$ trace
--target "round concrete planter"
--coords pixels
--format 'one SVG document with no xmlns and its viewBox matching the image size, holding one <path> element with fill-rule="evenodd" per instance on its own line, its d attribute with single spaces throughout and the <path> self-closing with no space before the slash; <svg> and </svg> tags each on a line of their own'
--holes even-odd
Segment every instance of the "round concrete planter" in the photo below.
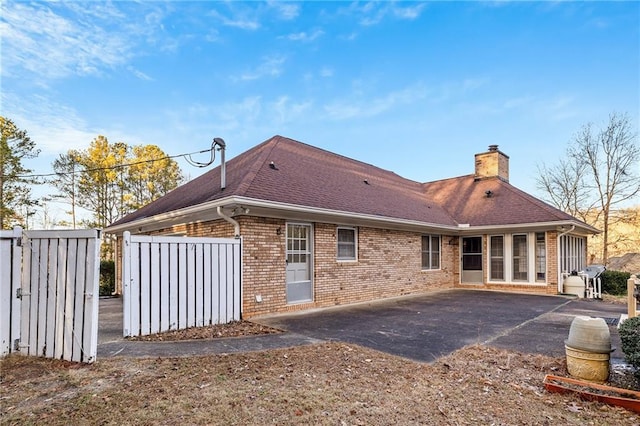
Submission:
<svg viewBox="0 0 640 426">
<path fill-rule="evenodd" d="M 576 316 L 571 324 L 568 339 L 564 342 L 567 346 L 589 352 L 598 353 L 611 353 L 611 338 L 609 328 L 603 318 L 597 318 L 582 316 Z"/>
</svg>

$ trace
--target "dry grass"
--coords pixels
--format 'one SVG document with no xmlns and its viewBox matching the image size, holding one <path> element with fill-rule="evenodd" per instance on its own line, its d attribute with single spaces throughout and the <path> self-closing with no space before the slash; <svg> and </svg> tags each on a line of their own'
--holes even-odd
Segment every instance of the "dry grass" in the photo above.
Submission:
<svg viewBox="0 0 640 426">
<path fill-rule="evenodd" d="M 7 424 L 282 424 L 376 425 L 389 424 L 441 424 L 445 425 L 498 424 L 629 425 L 640 424 L 640 416 L 619 408 L 582 401 L 573 396 L 547 393 L 541 384 L 546 373 L 566 375 L 564 359 L 522 354 L 480 346 L 467 347 L 430 364 L 419 363 L 357 346 L 340 343 L 327 343 L 316 345 L 254 353 L 183 358 L 143 359 L 123 358 L 101 359 L 91 366 L 80 366 L 60 361 L 11 356 L 0 361 L 0 423 Z"/>
</svg>

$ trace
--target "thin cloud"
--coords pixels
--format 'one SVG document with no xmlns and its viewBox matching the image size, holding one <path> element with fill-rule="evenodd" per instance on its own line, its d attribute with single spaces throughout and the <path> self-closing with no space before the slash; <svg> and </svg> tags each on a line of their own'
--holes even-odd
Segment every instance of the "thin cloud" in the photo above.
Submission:
<svg viewBox="0 0 640 426">
<path fill-rule="evenodd" d="M 269 7 L 275 10 L 279 15 L 279 17 L 285 20 L 290 20 L 294 19 L 299 16 L 300 10 L 300 5 L 287 2 L 275 1 L 268 1 L 267 3 Z"/>
<path fill-rule="evenodd" d="M 269 110 L 273 112 L 276 116 L 275 122 L 279 125 L 282 125 L 302 119 L 312 106 L 312 102 L 308 101 L 304 102 L 292 102 L 288 96 L 281 96 L 274 102 L 270 106 Z"/>
<path fill-rule="evenodd" d="M 385 96 L 365 99 L 361 98 L 357 101 L 337 101 L 324 106 L 324 110 L 328 118 L 338 120 L 373 117 L 403 105 L 409 105 L 427 97 L 427 90 L 422 84 L 418 84 L 401 90 L 390 92 Z"/>
<path fill-rule="evenodd" d="M 294 33 L 285 36 L 286 39 L 293 41 L 310 42 L 315 40 L 323 35 L 325 31 L 318 29 L 310 33 L 306 32 L 302 32 Z"/>
<path fill-rule="evenodd" d="M 328 67 L 324 67 L 322 68 L 321 69 L 319 75 L 324 78 L 328 78 L 333 76 L 334 74 L 334 70 Z"/>
<path fill-rule="evenodd" d="M 283 65 L 286 61 L 286 58 L 282 56 L 271 56 L 265 58 L 262 63 L 258 65 L 255 69 L 245 72 L 238 77 L 234 77 L 235 80 L 247 81 L 256 80 L 265 77 L 277 77 L 283 73 Z"/>
<path fill-rule="evenodd" d="M 358 2 L 351 3 L 349 7 L 341 9 L 341 13 L 347 15 L 352 15 L 358 18 L 361 26 L 371 26 L 379 24 L 384 20 L 389 17 L 401 20 L 414 20 L 418 18 L 426 7 L 426 3 L 413 4 L 410 6 L 401 6 L 396 2 L 375 2 L 371 1 L 363 4 Z"/>
<path fill-rule="evenodd" d="M 153 4 L 105 3 L 29 3 L 5 2 L 1 7 L 0 28 L 3 40 L 2 75 L 9 77 L 23 77 L 30 74 L 35 84 L 46 85 L 44 81 L 75 76 L 100 75 L 126 64 L 134 55 L 134 50 L 141 42 L 156 43 L 161 46 L 170 45 L 161 33 L 161 21 L 165 13 Z M 125 8 L 136 8 L 127 14 Z"/>
<path fill-rule="evenodd" d="M 212 17 L 220 21 L 223 25 L 237 28 L 245 30 L 254 31 L 260 28 L 261 25 L 257 18 L 253 16 L 247 16 L 247 13 L 239 14 L 238 16 L 228 17 L 217 11 L 214 10 L 209 13 Z"/>
<path fill-rule="evenodd" d="M 3 110 L 19 127 L 28 131 L 30 138 L 36 142 L 38 148 L 42 150 L 42 154 L 57 154 L 66 152 L 70 149 L 85 149 L 89 144 L 100 132 L 90 129 L 90 127 L 74 108 L 54 101 L 44 95 L 36 95 L 17 97 L 13 95 L 2 93 Z"/>
<path fill-rule="evenodd" d="M 154 79 L 141 71 L 136 69 L 135 68 L 130 66 L 131 67 L 127 67 L 128 71 L 130 72 L 136 77 L 141 80 L 149 81 L 153 81 Z"/>
</svg>

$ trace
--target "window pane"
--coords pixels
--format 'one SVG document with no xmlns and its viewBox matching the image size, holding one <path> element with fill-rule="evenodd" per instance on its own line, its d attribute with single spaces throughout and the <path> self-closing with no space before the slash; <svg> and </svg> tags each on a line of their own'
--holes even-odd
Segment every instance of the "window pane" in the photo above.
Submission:
<svg viewBox="0 0 640 426">
<path fill-rule="evenodd" d="M 504 262 L 502 258 L 496 259 L 497 258 L 492 258 L 490 268 L 491 266 L 491 279 L 494 280 L 504 280 Z"/>
<path fill-rule="evenodd" d="M 527 266 L 528 262 L 527 257 L 527 235 L 513 235 L 513 279 L 520 281 L 528 281 L 528 273 Z"/>
<path fill-rule="evenodd" d="M 338 229 L 338 241 L 341 242 L 354 242 L 355 230 L 351 229 Z"/>
<path fill-rule="evenodd" d="M 482 255 L 470 255 L 468 254 L 463 256 L 463 269 L 469 271 L 473 270 L 480 271 L 482 270 Z"/>
<path fill-rule="evenodd" d="M 439 253 L 435 252 L 431 254 L 431 269 L 439 269 L 440 267 L 439 263 L 440 259 L 440 257 Z"/>
<path fill-rule="evenodd" d="M 546 277 L 546 254 L 545 233 L 536 233 L 536 280 L 544 282 Z"/>
<path fill-rule="evenodd" d="M 440 236 L 428 235 L 422 236 L 421 243 L 422 243 L 421 252 L 421 257 L 422 269 L 440 269 Z"/>
<path fill-rule="evenodd" d="M 337 233 L 337 258 L 343 260 L 356 260 L 356 229 L 338 228 Z"/>
<path fill-rule="evenodd" d="M 495 280 L 504 280 L 504 237 L 500 235 L 501 236 L 490 236 L 490 279 Z"/>
</svg>

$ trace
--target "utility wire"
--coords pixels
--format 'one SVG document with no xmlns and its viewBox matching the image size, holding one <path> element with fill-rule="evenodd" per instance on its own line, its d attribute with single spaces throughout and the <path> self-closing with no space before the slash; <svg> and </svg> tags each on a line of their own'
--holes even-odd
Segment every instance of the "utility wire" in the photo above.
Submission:
<svg viewBox="0 0 640 426">
<path fill-rule="evenodd" d="M 43 174 L 15 175 L 11 176 L 6 176 L 2 175 L 2 177 L 23 178 L 28 178 L 49 177 L 58 176 L 64 174 L 76 174 L 90 172 L 110 170 L 115 170 L 142 164 L 184 157 L 187 162 L 193 166 L 201 168 L 206 167 L 213 163 L 215 160 L 215 143 L 214 141 L 209 149 L 208 149 L 187 153 L 140 161 L 132 163 L 120 164 L 112 166 L 78 170 L 68 171 L 57 173 L 55 172 Z M 208 152 L 212 153 L 208 162 L 200 162 L 193 160 L 192 156 L 198 154 L 206 153 Z"/>
</svg>

